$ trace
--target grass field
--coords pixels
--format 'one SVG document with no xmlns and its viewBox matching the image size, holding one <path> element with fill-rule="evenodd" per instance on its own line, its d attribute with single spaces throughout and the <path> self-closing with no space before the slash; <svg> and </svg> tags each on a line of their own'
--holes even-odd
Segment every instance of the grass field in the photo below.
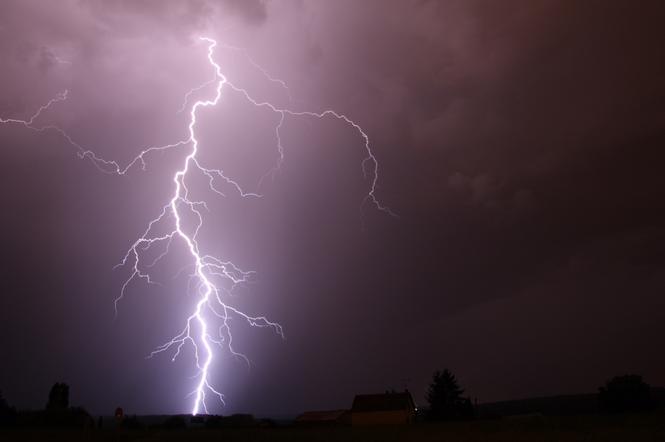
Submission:
<svg viewBox="0 0 665 442">
<path fill-rule="evenodd" d="M 367 442 L 380 441 L 459 441 L 463 442 L 500 441 L 620 441 L 630 442 L 651 441 L 665 441 L 665 412 L 659 412 L 636 415 L 554 417 L 536 417 L 453 423 L 424 423 L 407 426 L 354 428 L 348 427 L 326 428 L 271 428 L 210 430 L 198 429 L 168 431 L 152 429 L 131 431 L 99 430 L 0 430 L 0 441 L 124 441 L 228 441 L 233 442 L 294 441 L 359 441 Z"/>
</svg>

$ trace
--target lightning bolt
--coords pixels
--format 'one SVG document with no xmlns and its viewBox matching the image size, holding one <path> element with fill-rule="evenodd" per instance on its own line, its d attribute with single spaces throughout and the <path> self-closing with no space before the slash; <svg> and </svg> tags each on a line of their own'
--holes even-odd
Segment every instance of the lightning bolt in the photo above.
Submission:
<svg viewBox="0 0 665 442">
<path fill-rule="evenodd" d="M 235 287 L 251 280 L 255 272 L 242 270 L 231 262 L 203 252 L 198 241 L 198 234 L 203 224 L 203 209 L 207 209 L 207 202 L 191 197 L 186 179 L 197 172 L 207 179 L 209 190 L 223 197 L 226 186 L 243 197 L 261 197 L 259 193 L 246 191 L 234 180 L 219 169 L 205 167 L 198 159 L 200 144 L 196 131 L 197 117 L 203 109 L 217 106 L 224 89 L 237 93 L 254 106 L 268 109 L 279 117 L 274 129 L 278 159 L 275 165 L 259 180 L 259 188 L 266 177 L 279 171 L 285 155 L 280 132 L 287 117 L 334 118 L 355 129 L 362 139 L 366 155 L 361 164 L 363 174 L 370 177 L 370 187 L 361 205 L 371 204 L 380 211 L 396 216 L 391 210 L 379 202 L 376 191 L 379 174 L 379 164 L 370 147 L 369 137 L 358 124 L 343 114 L 330 109 L 320 112 L 296 111 L 255 99 L 246 89 L 236 86 L 225 77 L 220 66 L 213 57 L 217 43 L 213 38 L 201 37 L 201 41 L 207 43 L 207 59 L 214 72 L 212 79 L 186 93 L 179 113 L 185 110 L 191 97 L 207 87 L 215 85 L 214 97 L 195 101 L 189 109 L 188 137 L 171 144 L 144 148 L 124 166 L 116 161 L 104 159 L 79 144 L 63 129 L 54 125 L 39 126 L 34 123 L 55 104 L 68 99 L 68 90 L 58 94 L 26 119 L 0 118 L 1 124 L 18 124 L 38 132 L 49 130 L 58 132 L 75 148 L 80 158 L 90 160 L 101 172 L 123 175 L 135 167 L 146 168 L 146 158 L 153 153 L 178 148 L 190 148 L 181 166 L 173 175 L 174 191 L 169 201 L 165 203 L 157 217 L 151 220 L 144 231 L 131 245 L 117 267 L 130 268 L 130 275 L 122 286 L 114 303 L 115 313 L 130 284 L 138 278 L 150 284 L 157 283 L 151 278 L 150 269 L 168 254 L 173 241 L 182 241 L 188 251 L 190 263 L 186 268 L 193 268 L 190 278 L 190 290 L 193 281 L 198 300 L 178 334 L 152 351 L 148 358 L 170 350 L 174 361 L 179 357 L 183 348 L 189 344 L 193 350 L 194 362 L 198 370 L 196 387 L 192 393 L 194 399 L 191 414 L 208 413 L 206 395 L 214 395 L 224 405 L 224 395 L 216 389 L 211 380 L 210 370 L 215 356 L 214 348 L 219 347 L 249 364 L 248 358 L 234 349 L 230 324 L 231 318 L 239 318 L 252 327 L 270 328 L 284 339 L 282 326 L 262 316 L 251 316 L 224 301 L 225 296 L 231 294 Z M 286 83 L 272 77 L 245 53 L 251 65 L 260 70 L 267 79 L 278 84 L 290 92 Z M 161 248 L 158 257 L 147 263 L 146 253 L 153 248 Z M 187 228 L 182 219 L 187 215 L 193 215 L 194 226 Z M 235 50 L 240 48 L 223 46 Z"/>
</svg>

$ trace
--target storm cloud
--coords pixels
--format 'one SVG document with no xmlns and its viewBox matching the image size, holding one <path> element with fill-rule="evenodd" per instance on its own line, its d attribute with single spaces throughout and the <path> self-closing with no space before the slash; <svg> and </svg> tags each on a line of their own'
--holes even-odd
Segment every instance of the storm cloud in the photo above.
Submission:
<svg viewBox="0 0 665 442">
<path fill-rule="evenodd" d="M 276 116 L 249 106 L 232 93 L 202 121 L 204 159 L 265 196 L 251 201 L 231 196 L 212 203 L 208 229 L 201 233 L 212 250 L 258 272 L 258 279 L 239 293 L 237 302 L 252 312 L 263 313 L 285 326 L 286 342 L 262 330 L 240 329 L 236 344 L 252 361 L 252 369 L 228 357 L 215 371 L 229 404 L 220 413 L 289 414 L 307 409 L 348 407 L 354 394 L 409 387 L 420 403 L 432 371 L 446 366 L 455 372 L 468 393 L 482 401 L 540 395 L 591 391 L 614 374 L 635 371 L 652 384 L 664 384 L 665 288 L 665 181 L 662 171 L 665 122 L 665 12 L 662 2 L 460 1 L 190 1 L 186 2 L 126 1 L 4 1 L 0 7 L 0 117 L 25 117 L 64 88 L 70 97 L 43 116 L 42 123 L 60 124 L 82 145 L 108 158 L 129 161 L 141 146 L 160 145 L 186 136 L 185 116 L 177 112 L 187 91 L 212 77 L 199 36 L 209 35 L 230 45 L 215 52 L 230 79 L 258 97 L 298 110 L 336 109 L 363 125 L 380 164 L 377 197 L 400 216 L 393 218 L 361 204 L 368 185 L 362 174 L 363 142 L 353 130 L 333 120 L 287 119 L 283 132 L 285 163 L 273 179 L 257 184 L 277 158 L 273 130 Z M 133 285 L 114 320 L 113 302 L 126 274 L 112 268 L 167 198 L 177 153 L 152 157 L 145 168 L 121 177 L 102 174 L 55 132 L 34 133 L 19 126 L 0 125 L 0 180 L 3 210 L 0 315 L 0 387 L 8 400 L 21 407 L 40 407 L 52 382 L 69 381 L 73 400 L 96 413 L 108 413 L 119 404 L 132 414 L 186 411 L 191 365 L 144 356 L 174 333 L 191 301 L 179 287 L 159 288 Z M 290 85 L 289 94 L 252 64 Z"/>
</svg>

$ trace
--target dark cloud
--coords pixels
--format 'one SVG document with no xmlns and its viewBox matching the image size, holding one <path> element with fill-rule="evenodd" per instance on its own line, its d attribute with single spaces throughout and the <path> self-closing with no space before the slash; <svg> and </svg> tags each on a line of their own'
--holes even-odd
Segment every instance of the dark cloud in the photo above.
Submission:
<svg viewBox="0 0 665 442">
<path fill-rule="evenodd" d="M 265 0 L 222 0 L 222 9 L 239 15 L 247 22 L 254 25 L 263 23 L 267 18 L 267 9 Z"/>
<path fill-rule="evenodd" d="M 401 216 L 397 220 L 364 208 L 362 224 L 357 211 L 367 185 L 359 170 L 363 150 L 358 136 L 335 121 L 286 120 L 283 132 L 286 161 L 259 202 L 227 198 L 211 205 L 211 230 L 202 233 L 212 248 L 259 272 L 260 278 L 237 300 L 252 311 L 264 312 L 284 324 L 288 340 L 246 330 L 236 338 L 253 362 L 252 372 L 229 360 L 218 371 L 232 411 L 293 412 L 312 407 L 346 407 L 355 393 L 400 388 L 406 378 L 419 400 L 433 369 L 453 367 L 471 394 L 482 400 L 592 390 L 613 373 L 640 371 L 654 384 L 665 384 L 665 362 L 654 349 L 662 346 L 665 239 L 662 233 L 665 184 L 661 170 L 665 124 L 665 9 L 659 1 L 632 2 L 475 1 L 228 2 L 88 2 L 46 7 L 38 2 L 3 2 L 0 20 L 0 56 L 4 62 L 0 86 L 0 116 L 25 115 L 65 86 L 71 91 L 71 100 L 43 118 L 66 126 L 77 140 L 109 157 L 130 158 L 138 146 L 162 143 L 182 135 L 183 119 L 175 113 L 186 90 L 210 78 L 195 37 L 205 32 L 247 49 L 254 60 L 291 85 L 292 102 L 281 86 L 270 82 L 239 51 L 221 50 L 216 54 L 231 78 L 258 96 L 300 109 L 334 107 L 364 125 L 381 164 L 378 196 Z M 0 387 L 21 406 L 40 404 L 49 384 L 63 376 L 82 387 L 81 402 L 100 412 L 120 403 L 139 412 L 182 410 L 191 366 L 142 357 L 171 333 L 187 302 L 177 291 L 136 286 L 113 323 L 112 304 L 123 275 L 109 271 L 167 194 L 168 172 L 176 157 L 154 157 L 146 171 L 121 178 L 101 175 L 87 163 L 76 161 L 69 146 L 54 134 L 35 135 L 17 127 L 0 126 L 4 188 L 22 190 L 5 194 L 3 285 L 1 346 L 10 356 L 0 376 Z M 206 159 L 252 187 L 276 158 L 270 114 L 254 110 L 232 94 L 204 125 Z M 49 371 L 36 370 L 44 359 L 55 361 Z M 100 376 L 108 388 L 94 389 Z M 25 332 L 20 347 L 13 337 Z"/>
</svg>

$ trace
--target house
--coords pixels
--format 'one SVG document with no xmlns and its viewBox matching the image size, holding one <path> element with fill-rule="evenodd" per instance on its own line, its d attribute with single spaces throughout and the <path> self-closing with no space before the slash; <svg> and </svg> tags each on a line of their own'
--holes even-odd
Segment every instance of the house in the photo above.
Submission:
<svg viewBox="0 0 665 442">
<path fill-rule="evenodd" d="M 417 411 L 412 397 L 408 390 L 400 393 L 394 392 L 388 392 L 381 394 L 357 395 L 354 399 L 351 412 L 351 420 L 352 426 L 375 425 L 394 425 L 414 423 Z"/>
<path fill-rule="evenodd" d="M 297 426 L 325 426 L 348 425 L 350 424 L 350 415 L 349 410 L 332 410 L 328 411 L 308 411 L 296 417 L 295 422 Z"/>
</svg>

